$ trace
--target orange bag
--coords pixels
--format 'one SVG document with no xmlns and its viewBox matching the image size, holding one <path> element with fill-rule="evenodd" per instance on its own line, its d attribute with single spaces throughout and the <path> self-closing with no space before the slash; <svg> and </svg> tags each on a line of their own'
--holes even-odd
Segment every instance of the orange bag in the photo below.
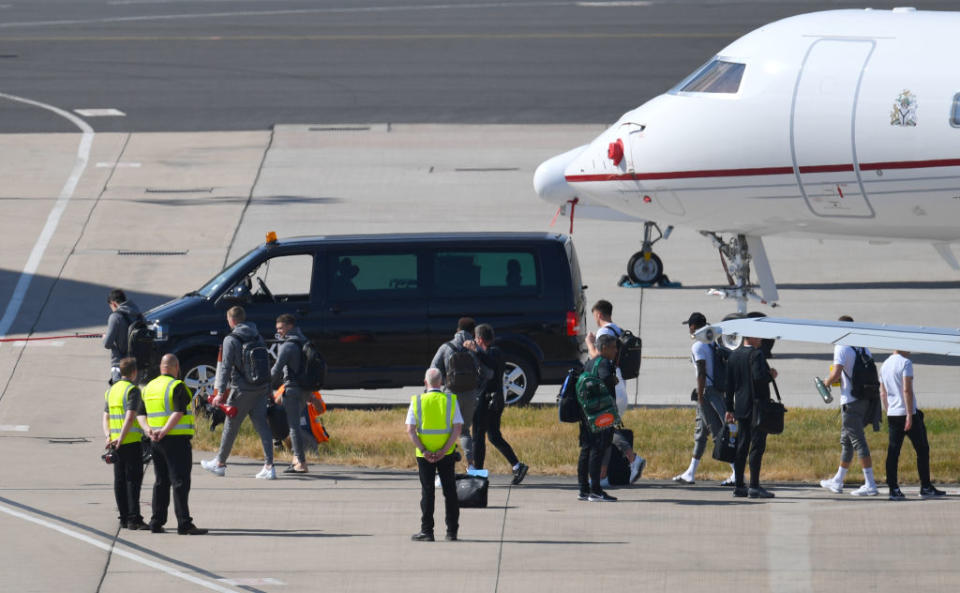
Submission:
<svg viewBox="0 0 960 593">
<path fill-rule="evenodd" d="M 312 433 L 317 442 L 320 443 L 329 441 L 329 436 L 322 421 L 321 415 L 326 412 L 326 405 L 318 391 L 313 393 L 315 399 L 309 400 L 307 404 L 307 412 Z"/>
</svg>

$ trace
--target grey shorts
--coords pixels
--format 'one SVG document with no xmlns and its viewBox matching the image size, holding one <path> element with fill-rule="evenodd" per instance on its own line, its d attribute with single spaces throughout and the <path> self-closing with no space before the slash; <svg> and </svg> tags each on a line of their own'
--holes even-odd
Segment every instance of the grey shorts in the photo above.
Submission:
<svg viewBox="0 0 960 593">
<path fill-rule="evenodd" d="M 870 456 L 870 451 L 865 435 L 865 416 L 869 403 L 865 400 L 855 400 L 852 402 L 841 406 L 842 427 L 841 432 L 841 461 L 846 462 L 852 461 L 854 450 L 862 459 Z"/>
</svg>

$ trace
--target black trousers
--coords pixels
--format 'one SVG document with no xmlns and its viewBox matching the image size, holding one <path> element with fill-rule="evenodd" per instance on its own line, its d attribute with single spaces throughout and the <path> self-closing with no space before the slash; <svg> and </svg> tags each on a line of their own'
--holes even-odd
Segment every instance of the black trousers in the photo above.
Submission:
<svg viewBox="0 0 960 593">
<path fill-rule="evenodd" d="M 153 492 L 151 526 L 163 526 L 167 521 L 171 487 L 173 492 L 174 506 L 179 529 L 185 528 L 193 522 L 189 512 L 188 501 L 191 482 L 192 450 L 190 437 L 185 435 L 175 435 L 166 437 L 152 444 L 155 481 Z"/>
<path fill-rule="evenodd" d="M 474 466 L 478 469 L 482 469 L 484 465 L 486 445 L 485 437 L 489 438 L 490 443 L 498 450 L 512 467 L 517 465 L 519 461 L 512 448 L 502 435 L 500 427 L 503 409 L 490 409 L 490 398 L 485 396 L 480 398 L 473 419 L 473 444 Z"/>
<path fill-rule="evenodd" d="M 445 519 L 447 532 L 453 534 L 458 533 L 459 517 L 459 505 L 456 489 L 455 458 L 453 454 L 448 454 L 436 463 L 427 462 L 423 457 L 417 457 L 418 471 L 421 487 L 421 532 L 428 533 L 434 533 L 435 483 L 435 476 L 439 475 L 445 503 Z"/>
<path fill-rule="evenodd" d="M 909 438 L 916 452 L 918 473 L 922 487 L 930 486 L 929 447 L 923 413 L 919 409 L 913 417 L 911 429 L 907 432 L 905 428 L 906 416 L 888 416 L 888 448 L 886 462 L 886 477 L 887 483 L 890 488 L 898 487 L 898 466 L 900 452 L 905 436 Z"/>
<path fill-rule="evenodd" d="M 734 465 L 736 488 L 745 486 L 744 471 L 749 457 L 750 477 L 750 488 L 757 488 L 761 485 L 759 479 L 763 455 L 766 445 L 767 433 L 752 426 L 752 417 L 736 419 L 738 423 L 737 450 Z"/>
<path fill-rule="evenodd" d="M 141 441 L 120 445 L 117 449 L 117 460 L 113 463 L 114 483 L 114 492 L 121 523 L 137 523 L 142 522 L 143 518 L 140 512 L 140 495 L 144 472 Z"/>
<path fill-rule="evenodd" d="M 588 428 L 581 419 L 579 438 L 580 452 L 578 462 L 578 478 L 580 493 L 593 493 L 598 494 L 602 492 L 600 484 L 601 467 L 603 459 L 612 442 L 613 434 L 613 428 L 607 428 L 595 433 Z"/>
</svg>

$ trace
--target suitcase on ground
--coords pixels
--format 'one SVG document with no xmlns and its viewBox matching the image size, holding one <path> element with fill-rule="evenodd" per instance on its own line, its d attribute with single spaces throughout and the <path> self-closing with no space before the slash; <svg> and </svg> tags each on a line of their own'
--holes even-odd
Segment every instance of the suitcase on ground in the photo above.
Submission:
<svg viewBox="0 0 960 593">
<path fill-rule="evenodd" d="M 456 474 L 456 489 L 460 508 L 486 508 L 488 496 L 489 482 L 487 478 L 472 476 L 465 474 Z"/>
</svg>

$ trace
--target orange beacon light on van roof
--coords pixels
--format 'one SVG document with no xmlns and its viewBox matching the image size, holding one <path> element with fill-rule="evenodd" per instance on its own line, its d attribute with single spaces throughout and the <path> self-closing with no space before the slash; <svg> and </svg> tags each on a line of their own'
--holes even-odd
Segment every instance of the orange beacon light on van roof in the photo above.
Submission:
<svg viewBox="0 0 960 593">
<path fill-rule="evenodd" d="M 268 244 L 272 244 L 277 242 L 277 235 L 275 231 L 270 231 L 266 233 L 266 243 Z"/>
</svg>

